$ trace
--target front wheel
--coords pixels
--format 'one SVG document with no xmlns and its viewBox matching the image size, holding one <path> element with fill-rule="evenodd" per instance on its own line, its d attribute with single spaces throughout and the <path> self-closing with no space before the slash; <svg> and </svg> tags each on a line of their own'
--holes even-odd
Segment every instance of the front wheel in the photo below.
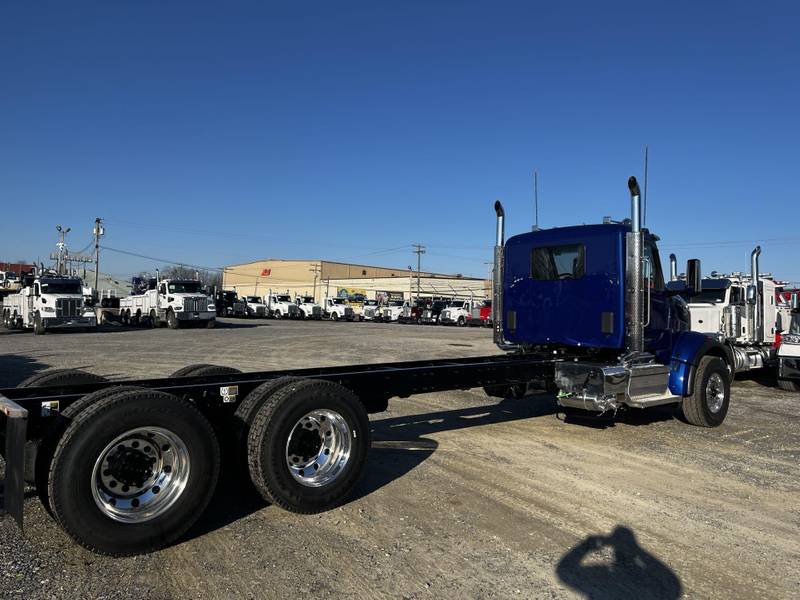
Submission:
<svg viewBox="0 0 800 600">
<path fill-rule="evenodd" d="M 45 329 L 43 321 L 39 312 L 36 312 L 34 318 L 34 335 L 41 335 L 45 333 Z"/>
<path fill-rule="evenodd" d="M 717 427 L 723 422 L 728 411 L 730 400 L 730 387 L 731 375 L 725 361 L 715 356 L 704 356 L 700 360 L 695 378 L 693 393 L 689 396 L 684 397 L 681 406 L 684 418 L 691 424 L 704 427 Z"/>
<path fill-rule="evenodd" d="M 206 326 L 207 329 L 211 329 L 216 327 L 216 319 L 211 319 L 207 321 Z"/>
<path fill-rule="evenodd" d="M 458 327 L 462 327 L 465 326 L 466 322 L 464 318 L 465 317 L 459 317 L 457 321 L 457 325 Z"/>
<path fill-rule="evenodd" d="M 268 501 L 292 512 L 311 513 L 327 510 L 339 504 L 352 492 L 362 473 L 370 443 L 369 422 L 363 405 L 350 390 L 333 382 L 314 380 L 304 380 L 288 383 L 269 396 L 259 410 L 248 434 L 248 462 L 251 479 L 262 496 Z"/>
<path fill-rule="evenodd" d="M 220 465 L 219 448 L 213 429 L 203 415 L 189 403 L 169 394 L 150 390 L 125 390 L 98 400 L 75 416 L 58 443 L 49 472 L 48 491 L 53 512 L 64 529 L 76 542 L 93 551 L 118 556 L 148 552 L 167 545 L 182 535 L 202 513 L 215 488 Z"/>
<path fill-rule="evenodd" d="M 167 314 L 167 324 L 170 329 L 178 329 L 180 325 L 179 321 L 174 312 L 175 311 L 169 310 Z"/>
<path fill-rule="evenodd" d="M 336 321 L 340 320 L 339 319 L 338 313 L 334 312 L 331 315 L 331 320 Z"/>
</svg>

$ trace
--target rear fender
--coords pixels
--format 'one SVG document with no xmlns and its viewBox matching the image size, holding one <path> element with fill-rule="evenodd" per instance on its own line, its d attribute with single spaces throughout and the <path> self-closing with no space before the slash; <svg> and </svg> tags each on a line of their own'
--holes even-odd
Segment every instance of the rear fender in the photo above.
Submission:
<svg viewBox="0 0 800 600">
<path fill-rule="evenodd" d="M 671 357 L 669 381 L 668 385 L 671 392 L 676 395 L 683 396 L 690 396 L 693 392 L 695 375 L 700 361 L 703 356 L 710 355 L 717 356 L 726 362 L 733 377 L 733 369 L 734 361 L 731 349 L 714 338 L 698 332 L 690 331 L 679 332 L 674 344 Z"/>
</svg>

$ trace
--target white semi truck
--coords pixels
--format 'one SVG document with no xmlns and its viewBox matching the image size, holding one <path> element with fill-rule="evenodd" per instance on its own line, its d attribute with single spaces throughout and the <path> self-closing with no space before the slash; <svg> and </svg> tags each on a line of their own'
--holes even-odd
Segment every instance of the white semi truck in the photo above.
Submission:
<svg viewBox="0 0 800 600">
<path fill-rule="evenodd" d="M 710 335 L 720 340 L 730 352 L 735 372 L 742 372 L 776 365 L 775 343 L 776 335 L 780 329 L 780 322 L 788 316 L 788 308 L 780 308 L 776 300 L 776 292 L 779 285 L 770 274 L 759 273 L 759 260 L 761 249 L 758 245 L 751 253 L 751 274 L 737 273 L 726 275 L 712 273 L 712 277 L 702 279 L 702 288 L 685 296 L 690 316 L 691 330 Z M 670 255 L 671 287 L 677 281 L 679 287 L 683 284 L 677 280 L 675 255 Z"/>
<path fill-rule="evenodd" d="M 784 322 L 784 329 L 778 341 L 777 357 L 778 361 L 778 384 L 781 389 L 800 392 L 800 299 L 795 292 L 791 297 L 790 314 Z"/>
<path fill-rule="evenodd" d="M 299 318 L 300 314 L 299 307 L 292 300 L 290 294 L 280 294 L 274 293 L 270 290 L 269 294 L 265 298 L 265 302 L 268 308 L 269 315 L 277 319 L 286 318 Z"/>
<path fill-rule="evenodd" d="M 473 304 L 473 300 L 454 300 L 449 303 L 447 307 L 442 310 L 439 319 L 439 324 L 454 324 L 458 326 L 466 326 L 472 317 Z M 476 304 L 477 308 L 481 305 Z"/>
<path fill-rule="evenodd" d="M 295 302 L 299 310 L 299 318 L 304 319 L 313 319 L 318 320 L 322 319 L 323 311 L 322 306 L 315 302 L 314 296 L 297 296 Z"/>
<path fill-rule="evenodd" d="M 171 330 L 192 324 L 202 324 L 209 329 L 216 326 L 216 309 L 213 299 L 204 293 L 201 282 L 192 280 L 165 280 L 156 280 L 154 287 L 137 294 L 120 299 L 120 314 L 124 322 L 135 325 L 148 323 L 153 327 L 158 327 L 165 323 Z"/>
<path fill-rule="evenodd" d="M 260 296 L 244 296 L 242 300 L 244 304 L 244 315 L 247 317 L 264 317 L 268 316 L 268 309 L 266 303 L 265 304 Z"/>
<path fill-rule="evenodd" d="M 85 305 L 82 282 L 79 278 L 45 274 L 27 279 L 19 291 L 3 298 L 3 324 L 9 329 L 32 329 L 37 336 L 49 330 L 59 329 L 92 330 L 96 328 L 97 321 L 92 309 Z"/>
<path fill-rule="evenodd" d="M 402 315 L 404 310 L 410 304 L 404 300 L 389 300 L 382 309 L 381 314 L 381 321 L 386 322 L 397 322 Z"/>
<path fill-rule="evenodd" d="M 325 318 L 336 321 L 341 320 L 353 321 L 355 318 L 355 314 L 352 307 L 348 306 L 346 300 L 342 298 L 326 298 L 324 302 L 324 309 L 323 313 Z"/>
</svg>

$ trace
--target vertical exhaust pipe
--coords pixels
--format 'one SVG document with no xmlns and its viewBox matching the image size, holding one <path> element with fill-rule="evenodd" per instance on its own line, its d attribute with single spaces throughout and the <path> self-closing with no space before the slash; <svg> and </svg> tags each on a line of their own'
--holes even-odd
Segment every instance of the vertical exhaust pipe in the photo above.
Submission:
<svg viewBox="0 0 800 600">
<path fill-rule="evenodd" d="M 504 222 L 505 214 L 501 203 L 498 199 L 494 205 L 496 216 L 496 241 L 494 251 L 494 260 L 492 294 L 492 315 L 494 331 L 493 336 L 495 344 L 502 348 L 505 344 L 503 333 L 503 287 L 504 237 Z"/>
<path fill-rule="evenodd" d="M 763 337 L 763 326 L 762 328 L 763 313 L 761 303 L 761 294 L 759 288 L 759 259 L 761 251 L 760 246 L 756 246 L 751 253 L 751 280 L 754 290 L 754 298 L 752 326 L 752 337 L 754 341 L 762 341 Z"/>
<path fill-rule="evenodd" d="M 677 268 L 677 256 L 673 253 L 669 255 L 670 275 L 670 281 L 675 281 L 678 279 Z"/>
<path fill-rule="evenodd" d="M 631 176 L 628 181 L 628 186 L 631 198 L 631 231 L 626 234 L 626 271 L 625 275 L 626 289 L 625 303 L 626 307 L 626 345 L 629 353 L 643 352 L 644 307 L 643 302 L 643 237 L 641 229 L 641 195 L 639 185 L 635 177 Z"/>
</svg>

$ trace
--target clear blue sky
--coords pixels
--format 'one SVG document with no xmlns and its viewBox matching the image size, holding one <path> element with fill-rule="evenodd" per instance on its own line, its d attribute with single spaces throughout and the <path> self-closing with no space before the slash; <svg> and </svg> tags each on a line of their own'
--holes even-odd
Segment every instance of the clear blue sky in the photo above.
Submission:
<svg viewBox="0 0 800 600">
<path fill-rule="evenodd" d="M 664 252 L 703 259 L 704 271 L 747 269 L 749 249 L 760 240 L 763 267 L 793 281 L 800 281 L 800 226 L 797 178 L 800 161 L 800 11 L 796 2 L 638 2 L 634 3 L 376 2 L 363 3 L 171 2 L 3 2 L 0 19 L 0 260 L 46 256 L 54 244 L 56 223 L 72 226 L 71 248 L 87 245 L 95 215 L 107 220 L 106 246 L 210 267 L 265 257 L 340 259 L 402 267 L 412 264 L 411 242 L 428 245 L 423 268 L 483 275 L 493 239 L 493 199 L 501 198 L 507 207 L 510 234 L 530 229 L 532 218 L 532 170 L 540 171 L 541 225 L 546 227 L 628 216 L 627 176 L 642 173 L 643 145 L 650 145 L 648 226 L 661 235 Z M 154 262 L 106 252 L 102 269 L 120 275 L 154 267 Z"/>
</svg>

